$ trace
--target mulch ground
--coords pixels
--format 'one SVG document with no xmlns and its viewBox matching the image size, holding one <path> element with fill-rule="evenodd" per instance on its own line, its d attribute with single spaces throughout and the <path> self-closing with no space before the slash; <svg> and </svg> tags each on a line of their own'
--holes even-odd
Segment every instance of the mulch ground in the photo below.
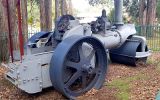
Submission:
<svg viewBox="0 0 160 100">
<path fill-rule="evenodd" d="M 148 63 L 145 65 L 140 65 L 136 67 L 127 66 L 118 64 L 110 64 L 108 69 L 108 73 L 106 78 L 106 82 L 105 82 L 103 87 L 99 90 L 92 90 L 82 96 L 78 97 L 79 100 L 119 100 L 119 99 L 116 94 L 120 94 L 121 91 L 116 86 L 111 88 L 109 85 L 110 83 L 111 85 L 113 81 L 118 80 L 124 80 L 128 79 L 132 77 L 139 76 L 143 76 L 128 82 L 129 86 L 130 86 L 128 91 L 130 100 L 154 100 L 156 95 L 160 88 L 160 53 L 155 53 L 150 57 L 149 58 Z M 9 100 L 7 99 L 14 100 L 49 100 L 66 99 L 65 97 L 52 88 L 45 89 L 43 92 L 37 94 L 31 95 L 24 92 L 18 89 L 9 82 L 4 78 L 4 74 L 6 70 L 2 67 L 0 67 L 0 100 Z"/>
</svg>

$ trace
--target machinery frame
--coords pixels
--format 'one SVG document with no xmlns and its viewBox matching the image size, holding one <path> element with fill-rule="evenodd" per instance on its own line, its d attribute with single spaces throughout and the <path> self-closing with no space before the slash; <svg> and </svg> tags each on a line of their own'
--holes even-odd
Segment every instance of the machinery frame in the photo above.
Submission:
<svg viewBox="0 0 160 100">
<path fill-rule="evenodd" d="M 146 62 L 148 56 L 151 54 L 147 46 L 145 38 L 140 36 L 135 35 L 136 33 L 135 26 L 132 24 L 124 24 L 122 18 L 122 10 L 123 0 L 114 0 L 115 6 L 115 21 L 113 25 L 109 22 L 106 14 L 105 10 L 102 11 L 102 15 L 97 20 L 90 23 L 81 24 L 77 19 L 70 15 L 64 15 L 56 20 L 56 26 L 53 32 L 41 32 L 37 33 L 30 38 L 24 47 L 24 56 L 22 49 L 20 55 L 18 52 L 20 51 L 13 51 L 15 56 L 12 55 L 12 51 L 11 54 L 12 58 L 8 64 L 3 64 L 8 70 L 6 74 L 6 79 L 13 83 L 17 87 L 26 92 L 31 94 L 35 93 L 40 92 L 45 88 L 54 86 L 53 87 L 68 98 L 74 99 L 76 97 L 88 91 L 93 88 L 100 89 L 104 83 L 107 72 L 108 66 L 108 54 L 112 62 L 115 62 L 135 66 L 138 61 Z"/>
</svg>

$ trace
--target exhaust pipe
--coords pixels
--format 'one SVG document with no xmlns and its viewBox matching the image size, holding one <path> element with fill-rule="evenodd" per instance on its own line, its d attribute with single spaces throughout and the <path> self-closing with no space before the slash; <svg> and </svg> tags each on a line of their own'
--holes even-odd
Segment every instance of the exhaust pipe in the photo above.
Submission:
<svg viewBox="0 0 160 100">
<path fill-rule="evenodd" d="M 123 8 L 123 0 L 114 0 L 114 4 L 115 12 L 114 17 L 115 21 L 114 19 L 115 22 L 113 23 L 117 26 L 123 25 L 124 24 L 123 21 L 122 13 L 123 9 L 122 6 Z"/>
</svg>

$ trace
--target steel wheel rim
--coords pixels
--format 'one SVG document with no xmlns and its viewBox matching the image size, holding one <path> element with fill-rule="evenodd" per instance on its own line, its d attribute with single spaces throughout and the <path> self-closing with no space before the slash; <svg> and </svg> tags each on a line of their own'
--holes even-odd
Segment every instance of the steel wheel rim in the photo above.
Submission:
<svg viewBox="0 0 160 100">
<path fill-rule="evenodd" d="M 85 65 L 91 64 L 91 61 L 92 57 L 90 58 L 88 59 L 88 56 L 86 58 L 84 57 L 81 58 L 81 56 L 86 56 L 81 53 L 84 51 L 80 50 L 79 49 L 82 48 L 82 43 L 81 43 L 79 48 L 78 47 L 79 54 L 80 56 L 81 54 L 80 59 L 81 60 L 77 63 L 69 61 L 67 61 L 66 60 L 65 67 L 66 65 L 68 69 L 70 67 L 75 69 L 76 71 L 71 77 L 68 81 L 69 82 L 65 83 L 65 91 L 68 92 L 69 92 L 69 94 L 77 95 L 87 91 L 89 89 L 94 86 L 94 85 L 98 78 L 98 74 L 101 72 L 99 72 L 100 70 L 98 68 L 95 68 L 93 73 L 92 71 L 91 73 L 87 71 L 87 69 L 90 71 L 90 68 L 87 68 L 86 71 L 84 68 L 84 71 L 82 67 L 85 63 Z M 80 83 L 82 84 L 80 85 L 85 84 L 85 87 L 82 86 L 82 89 L 78 90 L 73 90 L 69 89 L 69 86 L 72 86 L 76 81 L 77 83 L 78 79 L 83 82 Z M 87 81 L 87 75 L 92 75 L 90 76 L 94 75 L 92 81 L 91 79 L 89 83 L 88 81 L 88 84 L 83 81 Z M 72 77 L 76 77 L 76 78 L 73 79 L 74 82 L 70 83 L 70 85 L 68 85 L 70 81 L 72 81 Z M 89 54 L 89 56 L 93 55 L 94 53 L 95 56 L 96 52 L 95 53 L 91 52 L 91 54 Z M 80 68 L 75 68 L 76 65 L 73 65 L 74 63 L 77 64 L 79 64 L 76 66 Z M 67 63 L 70 62 L 68 65 L 66 63 Z M 70 65 L 72 62 L 73 64 L 71 65 Z M 75 44 L 78 45 L 79 47 L 79 44 Z M 97 62 L 96 60 L 95 64 Z M 98 67 L 100 65 L 96 66 Z M 77 78 L 76 75 L 76 73 L 77 74 Z M 95 50 L 91 50 L 93 51 Z M 88 60 L 87 62 L 87 58 Z M 89 63 L 87 63 L 88 61 Z M 67 87 L 66 85 L 67 83 Z"/>
<path fill-rule="evenodd" d="M 74 37 L 75 39 L 75 41 L 73 40 L 67 39 L 67 41 L 64 40 L 64 44 L 63 42 L 60 47 L 59 45 L 59 49 L 56 50 L 57 54 L 55 53 L 52 58 L 54 60 L 53 63 L 51 59 L 51 63 L 50 74 L 52 83 L 55 88 L 69 98 L 73 98 L 82 94 L 86 92 L 92 88 L 92 87 L 99 88 L 100 88 L 104 81 L 107 69 L 107 58 L 105 50 L 103 47 L 103 46 L 97 39 L 90 37 Z M 101 66 L 101 71 L 102 71 L 99 76 L 98 73 L 94 81 L 91 81 L 94 83 L 89 85 L 88 86 L 87 88 L 83 90 L 78 92 L 73 91 L 69 91 L 71 90 L 67 88 L 66 87 L 64 83 L 63 81 L 62 83 L 63 77 L 64 76 L 59 73 L 63 73 L 64 68 L 65 64 L 64 64 L 66 60 L 65 61 L 64 59 L 66 59 L 67 55 L 72 48 L 74 46 L 82 42 L 86 42 L 90 44 L 97 45 L 94 47 L 98 50 L 96 50 L 97 54 L 96 53 L 98 60 L 99 66 Z M 64 52 L 60 54 L 61 53 L 57 52 L 58 50 L 63 49 L 65 48 L 63 48 L 62 47 L 63 44 L 63 47 L 66 47 Z M 57 60 L 60 60 L 60 63 L 57 63 L 55 59 L 57 58 Z M 51 65 L 55 65 L 60 66 L 57 68 L 54 66 Z M 61 59 L 59 58 L 63 58 L 63 61 L 62 59 Z M 52 72 L 53 70 L 54 72 L 54 73 Z M 73 39 L 73 37 L 71 38 Z M 68 46 L 69 45 L 71 46 Z"/>
</svg>

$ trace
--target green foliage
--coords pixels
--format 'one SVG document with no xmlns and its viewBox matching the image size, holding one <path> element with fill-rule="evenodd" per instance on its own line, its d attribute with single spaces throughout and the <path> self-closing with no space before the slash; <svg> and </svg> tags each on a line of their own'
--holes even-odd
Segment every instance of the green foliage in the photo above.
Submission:
<svg viewBox="0 0 160 100">
<path fill-rule="evenodd" d="M 139 0 L 123 0 L 124 2 L 124 6 L 127 13 L 130 13 L 128 14 L 133 17 L 132 18 L 131 20 L 135 22 L 136 22 L 137 19 L 136 19 L 139 15 Z M 94 6 L 97 5 L 103 5 L 107 6 L 112 4 L 114 0 L 88 0 L 90 5 Z M 110 20 L 114 21 L 114 10 L 113 8 L 109 14 L 109 16 Z M 127 22 L 127 20 L 124 16 L 124 22 Z"/>
<path fill-rule="evenodd" d="M 129 94 L 130 96 L 129 92 L 129 88 L 130 88 L 129 84 L 128 79 L 121 80 L 119 79 L 120 80 L 116 80 L 112 81 L 109 85 L 109 88 L 117 88 L 119 91 L 120 92 L 116 94 L 118 95 L 116 95 L 119 100 L 128 100 L 129 98 Z"/>
<path fill-rule="evenodd" d="M 114 20 L 114 15 L 113 2 L 114 4 L 113 0 L 86 0 L 90 3 L 89 4 L 95 7 L 98 6 L 102 6 L 103 9 L 107 7 L 109 11 L 106 12 L 109 12 L 108 16 L 112 23 Z"/>
<path fill-rule="evenodd" d="M 126 12 L 128 12 L 130 16 L 132 16 L 133 19 L 131 20 L 136 20 L 137 17 L 139 17 L 139 0 L 124 0 L 124 4 L 123 4 L 126 10 Z"/>
<path fill-rule="evenodd" d="M 101 4 L 105 4 L 109 1 L 107 0 L 88 0 L 90 5 L 94 6 L 97 5 Z"/>
<path fill-rule="evenodd" d="M 108 18 L 109 18 L 111 22 L 114 22 L 114 11 L 116 10 L 112 9 L 109 14 Z M 123 17 L 123 21 L 124 23 L 128 23 L 128 21 L 126 17 L 124 15 Z"/>
<path fill-rule="evenodd" d="M 28 16 L 28 24 L 33 27 L 37 28 L 38 27 L 39 29 L 40 25 L 40 0 L 28 0 L 27 4 Z M 52 0 L 52 9 L 53 7 L 51 14 L 52 12 L 53 19 L 54 21 L 55 11 L 55 3 L 54 5 L 55 0 Z"/>
<path fill-rule="evenodd" d="M 136 18 L 139 17 L 139 0 L 124 0 L 124 6 L 126 9 L 126 10 L 132 18 L 132 20 L 136 21 Z M 160 0 L 157 0 L 157 5 L 156 9 L 157 7 L 156 12 L 156 16 L 160 22 Z M 147 0 L 146 1 L 147 3 Z"/>
<path fill-rule="evenodd" d="M 157 10 L 156 14 L 159 21 L 160 21 L 160 0 L 157 0 Z"/>
<path fill-rule="evenodd" d="M 113 0 L 88 0 L 89 4 L 93 6 L 100 5 L 107 5 L 105 4 L 111 5 L 109 4 L 113 2 Z"/>
<path fill-rule="evenodd" d="M 40 3 L 40 0 L 31 0 L 34 1 L 39 7 Z"/>
<path fill-rule="evenodd" d="M 124 2 L 124 7 L 125 7 L 127 12 L 132 16 L 136 18 L 137 16 L 138 18 L 139 12 L 139 0 L 123 0 Z M 108 4 L 113 3 L 113 0 L 88 0 L 90 5 L 94 5 L 92 6 L 96 5 L 103 4 Z"/>
<path fill-rule="evenodd" d="M 148 77 L 143 75 L 144 74 L 138 74 L 138 75 L 131 77 L 129 77 L 121 79 L 116 79 L 111 82 L 112 83 L 110 83 L 106 85 L 110 88 L 114 88 L 118 89 L 118 93 L 116 95 L 117 99 L 120 100 L 129 100 L 130 95 L 129 91 L 130 93 L 130 90 L 132 82 L 137 80 L 144 79 L 148 79 Z"/>
<path fill-rule="evenodd" d="M 39 6 L 37 2 L 35 2 L 40 0 L 35 0 L 31 1 L 33 0 L 28 0 L 27 4 L 28 16 L 28 24 L 30 25 L 34 25 L 38 23 L 39 21 L 40 23 L 40 15 Z"/>
<path fill-rule="evenodd" d="M 108 18 L 112 21 L 110 22 L 114 22 L 114 14 L 115 10 L 113 8 L 110 12 Z"/>
</svg>

